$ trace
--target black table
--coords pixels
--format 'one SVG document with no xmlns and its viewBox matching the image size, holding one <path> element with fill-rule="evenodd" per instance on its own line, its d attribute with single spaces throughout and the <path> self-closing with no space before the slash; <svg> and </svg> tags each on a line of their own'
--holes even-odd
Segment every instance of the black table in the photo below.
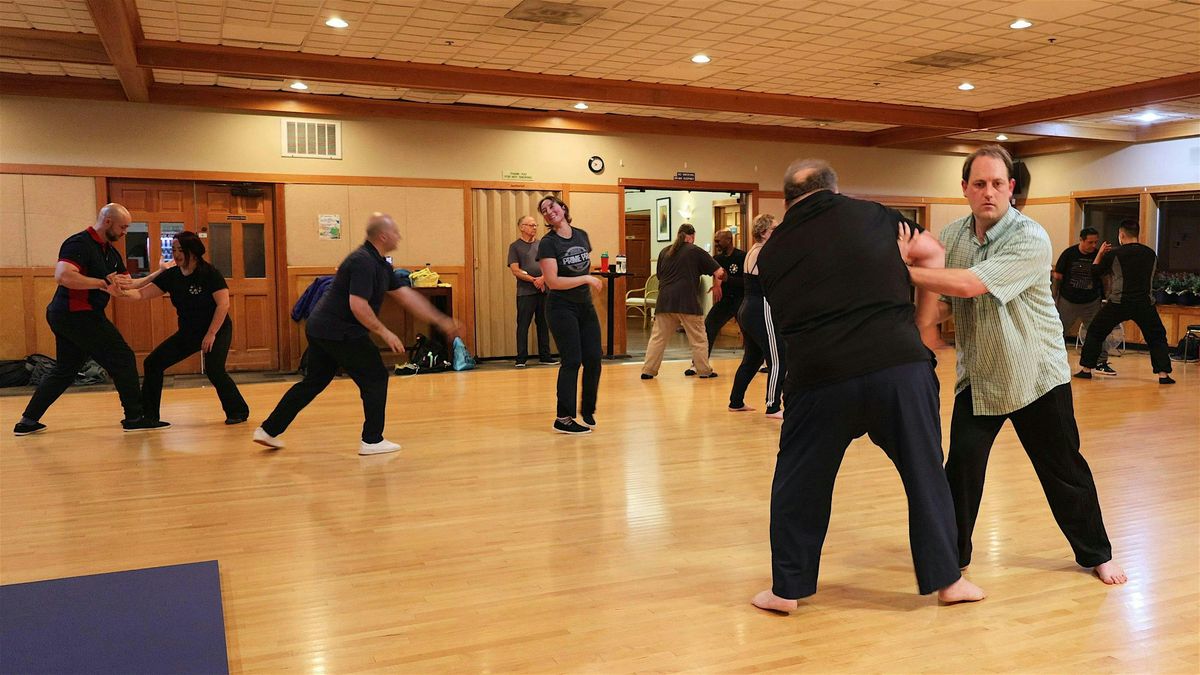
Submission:
<svg viewBox="0 0 1200 675">
<path fill-rule="evenodd" d="M 630 275 L 627 273 L 619 273 L 614 271 L 610 268 L 606 273 L 598 270 L 593 270 L 591 274 L 608 279 L 607 298 L 607 348 L 605 358 L 610 359 L 618 358 L 614 355 L 614 307 L 615 303 L 614 292 L 615 281 L 620 278 Z"/>
</svg>

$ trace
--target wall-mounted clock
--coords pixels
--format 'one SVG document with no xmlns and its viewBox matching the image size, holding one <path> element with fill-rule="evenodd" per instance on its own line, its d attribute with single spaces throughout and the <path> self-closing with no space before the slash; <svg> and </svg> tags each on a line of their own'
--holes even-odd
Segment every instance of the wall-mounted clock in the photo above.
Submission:
<svg viewBox="0 0 1200 675">
<path fill-rule="evenodd" d="M 593 156 L 588 159 L 588 168 L 592 173 L 597 174 L 602 173 L 605 167 L 604 160 L 599 156 Z"/>
</svg>

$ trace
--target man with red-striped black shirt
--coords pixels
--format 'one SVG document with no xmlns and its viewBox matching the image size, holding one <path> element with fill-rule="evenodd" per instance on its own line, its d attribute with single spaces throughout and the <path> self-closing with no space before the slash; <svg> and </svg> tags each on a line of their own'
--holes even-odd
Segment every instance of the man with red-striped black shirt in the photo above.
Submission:
<svg viewBox="0 0 1200 675">
<path fill-rule="evenodd" d="M 61 247 L 55 270 L 55 279 L 59 285 L 47 309 L 47 321 L 56 338 L 56 367 L 38 386 L 13 433 L 20 436 L 36 433 L 46 428 L 39 420 L 49 407 L 65 392 L 90 356 L 113 377 L 125 413 L 121 426 L 128 431 L 163 428 L 169 423 L 143 420 L 138 377 L 134 353 L 104 312 L 110 297 L 122 297 L 129 281 L 122 255 L 113 245 L 125 235 L 132 220 L 128 210 L 120 204 L 109 203 L 100 210 L 95 225 L 66 239 Z"/>
</svg>

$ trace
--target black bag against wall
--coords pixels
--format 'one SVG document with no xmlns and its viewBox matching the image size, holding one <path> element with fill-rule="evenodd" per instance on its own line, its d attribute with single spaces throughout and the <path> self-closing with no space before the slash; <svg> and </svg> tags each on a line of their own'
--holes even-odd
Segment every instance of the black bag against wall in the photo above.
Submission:
<svg viewBox="0 0 1200 675">
<path fill-rule="evenodd" d="M 0 361 L 0 387 L 9 387 L 24 386 L 29 383 L 31 373 L 31 369 L 27 364 L 26 360 L 22 359 L 20 360 L 8 360 Z"/>
<path fill-rule="evenodd" d="M 30 371 L 30 378 L 28 384 L 32 386 L 38 386 L 50 373 L 54 368 L 56 364 L 55 359 L 49 357 L 41 354 L 33 354 L 25 358 L 26 364 Z"/>
<path fill-rule="evenodd" d="M 1176 349 L 1172 355 L 1173 359 L 1179 361 L 1194 361 L 1200 359 L 1200 338 L 1190 334 L 1182 338 L 1179 342 Z"/>
<path fill-rule="evenodd" d="M 25 359 L 24 363 L 29 372 L 28 385 L 37 386 L 53 371 L 57 363 L 55 359 L 41 354 L 32 354 Z M 109 382 L 109 377 L 106 371 L 93 359 L 88 359 L 77 373 L 72 383 L 73 386 L 78 386 L 96 384 L 101 384 Z"/>
<path fill-rule="evenodd" d="M 443 372 L 452 368 L 443 345 L 430 339 L 422 334 L 418 334 L 412 346 L 408 351 L 409 360 L 407 364 L 395 366 L 395 374 L 402 375 L 420 374 L 431 372 Z"/>
</svg>

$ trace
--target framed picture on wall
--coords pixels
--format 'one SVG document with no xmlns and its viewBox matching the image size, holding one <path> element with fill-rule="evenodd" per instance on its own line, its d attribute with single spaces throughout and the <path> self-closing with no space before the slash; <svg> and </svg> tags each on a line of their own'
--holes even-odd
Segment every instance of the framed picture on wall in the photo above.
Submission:
<svg viewBox="0 0 1200 675">
<path fill-rule="evenodd" d="M 667 197 L 656 199 L 656 242 L 666 242 L 671 241 L 671 199 Z"/>
</svg>

